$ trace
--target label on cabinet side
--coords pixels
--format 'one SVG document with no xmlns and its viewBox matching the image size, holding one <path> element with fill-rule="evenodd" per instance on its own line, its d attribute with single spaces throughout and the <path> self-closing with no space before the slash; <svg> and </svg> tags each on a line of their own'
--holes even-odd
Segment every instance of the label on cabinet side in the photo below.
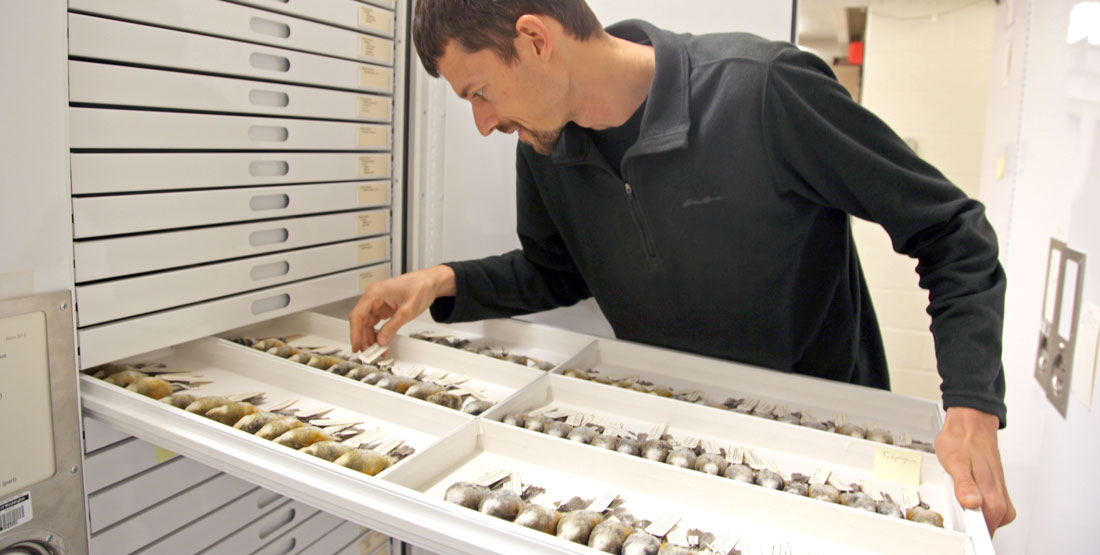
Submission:
<svg viewBox="0 0 1100 555">
<path fill-rule="evenodd" d="M 359 126 L 357 134 L 357 145 L 361 148 L 376 148 L 380 149 L 389 147 L 389 128 L 385 126 Z"/>
<path fill-rule="evenodd" d="M 392 90 L 392 72 L 388 69 L 372 66 L 364 66 L 359 67 L 359 83 L 361 88 L 388 91 Z"/>
<path fill-rule="evenodd" d="M 389 174 L 389 154 L 377 154 L 375 155 L 363 155 L 358 157 L 358 163 L 357 172 L 359 177 L 382 177 Z"/>
<path fill-rule="evenodd" d="M 358 190 L 358 202 L 360 207 L 364 207 L 374 205 L 380 205 L 388 203 L 389 199 L 389 192 L 390 182 L 382 183 L 370 183 L 359 185 Z"/>
<path fill-rule="evenodd" d="M 388 237 L 382 237 L 359 243 L 356 248 L 357 254 L 357 264 L 367 264 L 372 262 L 381 261 L 389 258 L 389 243 Z"/>
<path fill-rule="evenodd" d="M 371 119 L 386 120 L 390 120 L 389 105 L 389 98 L 368 96 L 358 96 L 357 103 L 357 113 L 358 117 Z"/>
</svg>

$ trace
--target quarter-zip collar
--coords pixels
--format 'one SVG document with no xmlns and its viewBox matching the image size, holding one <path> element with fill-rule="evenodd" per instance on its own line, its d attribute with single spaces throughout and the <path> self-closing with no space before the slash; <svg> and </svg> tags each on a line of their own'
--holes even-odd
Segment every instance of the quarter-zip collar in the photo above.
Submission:
<svg viewBox="0 0 1100 555">
<path fill-rule="evenodd" d="M 676 150 L 687 146 L 690 127 L 689 100 L 689 83 L 690 65 L 685 44 L 673 34 L 640 20 L 628 20 L 610 26 L 605 30 L 611 35 L 638 43 L 653 45 L 655 53 L 655 72 L 643 114 L 638 141 L 624 154 L 624 160 L 637 155 Z M 574 123 L 568 123 L 564 129 L 551 157 L 555 163 L 566 165 L 589 163 L 602 159 L 587 133 Z"/>
</svg>

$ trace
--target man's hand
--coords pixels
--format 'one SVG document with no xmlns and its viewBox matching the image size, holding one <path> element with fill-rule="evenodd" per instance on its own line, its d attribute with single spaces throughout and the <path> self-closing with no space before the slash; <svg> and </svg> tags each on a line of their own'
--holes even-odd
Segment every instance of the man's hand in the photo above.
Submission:
<svg viewBox="0 0 1100 555">
<path fill-rule="evenodd" d="M 955 494 L 962 506 L 969 509 L 981 508 L 991 537 L 997 528 L 1008 524 L 1016 518 L 1016 512 L 1007 492 L 997 438 L 999 423 L 998 417 L 975 409 L 963 407 L 949 407 L 947 411 L 944 425 L 935 442 L 935 451 L 943 467 L 951 476 L 955 485 Z"/>
<path fill-rule="evenodd" d="M 351 343 L 354 351 L 360 351 L 376 343 L 386 345 L 401 326 L 428 309 L 436 298 L 442 296 L 453 296 L 455 292 L 455 279 L 453 270 L 449 266 L 440 265 L 429 269 L 412 272 L 370 285 L 349 315 Z M 389 318 L 388 322 L 376 334 L 375 327 L 380 321 Z"/>
</svg>

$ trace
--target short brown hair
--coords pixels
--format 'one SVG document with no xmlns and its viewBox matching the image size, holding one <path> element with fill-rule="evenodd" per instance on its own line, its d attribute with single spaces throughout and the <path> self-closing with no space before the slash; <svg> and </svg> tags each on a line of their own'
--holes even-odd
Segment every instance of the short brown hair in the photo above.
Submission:
<svg viewBox="0 0 1100 555">
<path fill-rule="evenodd" d="M 426 71 L 433 77 L 439 77 L 438 63 L 449 41 L 456 40 L 467 52 L 476 52 L 486 49 L 494 51 L 504 60 L 510 62 L 517 57 L 513 41 L 517 35 L 515 24 L 521 15 L 530 14 L 551 16 L 560 23 L 569 35 L 584 41 L 603 30 L 601 24 L 584 0 L 418 0 L 413 25 L 414 44 Z"/>
</svg>

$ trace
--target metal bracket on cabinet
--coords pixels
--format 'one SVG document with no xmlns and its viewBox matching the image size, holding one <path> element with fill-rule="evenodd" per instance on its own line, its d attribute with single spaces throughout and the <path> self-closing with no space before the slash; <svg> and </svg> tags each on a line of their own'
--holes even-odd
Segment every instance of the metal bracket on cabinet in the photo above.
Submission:
<svg viewBox="0 0 1100 555">
<path fill-rule="evenodd" d="M 1078 322 L 1080 312 L 1084 282 L 1085 254 L 1069 248 L 1065 242 L 1052 238 L 1050 250 L 1038 349 L 1034 375 L 1044 390 L 1048 399 L 1065 419 L 1067 411 Z"/>
</svg>

